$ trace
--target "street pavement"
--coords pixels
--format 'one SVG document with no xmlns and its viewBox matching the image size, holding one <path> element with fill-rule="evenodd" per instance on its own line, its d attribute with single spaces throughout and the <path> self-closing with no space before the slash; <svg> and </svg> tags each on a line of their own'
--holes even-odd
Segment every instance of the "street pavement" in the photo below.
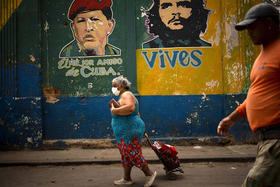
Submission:
<svg viewBox="0 0 280 187">
<path fill-rule="evenodd" d="M 53 165 L 61 165 L 65 166 L 70 165 L 104 164 L 115 164 L 120 163 L 120 154 L 117 148 L 91 149 L 84 149 L 78 147 L 74 148 L 70 148 L 62 150 L 31 150 L 9 151 L 0 151 L 0 167 L 21 166 L 30 166 Z M 253 162 L 255 158 L 257 149 L 257 145 L 247 144 L 240 145 L 220 146 L 198 146 L 200 145 L 192 146 L 174 146 L 178 152 L 178 157 L 182 163 L 207 162 Z M 151 148 L 147 146 L 143 146 L 142 149 L 143 154 L 148 163 L 160 163 L 160 162 L 157 156 Z"/>
<path fill-rule="evenodd" d="M 70 187 L 114 187 L 113 180 L 120 179 L 123 175 L 123 170 L 120 164 L 98 165 L 100 164 L 91 164 L 89 165 L 55 166 L 51 165 L 45 166 L 22 166 L 0 167 L 0 187 L 7 187 Z M 252 162 L 201 162 L 197 163 L 182 163 L 181 166 L 185 172 L 179 175 L 175 180 L 168 180 L 162 164 L 148 164 L 152 171 L 156 170 L 158 174 L 152 187 L 240 187 L 253 164 Z M 132 170 L 131 177 L 135 184 L 130 187 L 143 187 L 146 179 L 143 173 L 139 169 L 134 167 Z"/>
</svg>

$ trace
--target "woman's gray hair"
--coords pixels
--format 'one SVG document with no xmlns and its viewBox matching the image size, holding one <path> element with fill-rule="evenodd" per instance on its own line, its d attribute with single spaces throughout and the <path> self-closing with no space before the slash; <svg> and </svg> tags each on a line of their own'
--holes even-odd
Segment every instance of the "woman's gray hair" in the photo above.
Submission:
<svg viewBox="0 0 280 187">
<path fill-rule="evenodd" d="M 121 75 L 122 76 L 119 76 L 113 79 L 112 82 L 114 82 L 118 84 L 119 85 L 123 85 L 125 89 L 129 90 L 131 87 L 131 82 L 126 78 Z"/>
</svg>

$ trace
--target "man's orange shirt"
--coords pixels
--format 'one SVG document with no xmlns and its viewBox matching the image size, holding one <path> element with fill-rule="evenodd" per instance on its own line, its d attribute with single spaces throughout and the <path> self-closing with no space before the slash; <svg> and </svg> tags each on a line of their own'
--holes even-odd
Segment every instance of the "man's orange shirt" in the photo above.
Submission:
<svg viewBox="0 0 280 187">
<path fill-rule="evenodd" d="M 272 43 L 268 46 L 264 47 L 259 55 L 255 61 L 250 75 L 251 85 L 248 92 L 246 100 L 240 105 L 237 109 L 241 117 L 247 117 L 250 125 L 251 129 L 255 132 L 258 128 L 277 124 L 280 125 L 280 38 Z"/>
</svg>

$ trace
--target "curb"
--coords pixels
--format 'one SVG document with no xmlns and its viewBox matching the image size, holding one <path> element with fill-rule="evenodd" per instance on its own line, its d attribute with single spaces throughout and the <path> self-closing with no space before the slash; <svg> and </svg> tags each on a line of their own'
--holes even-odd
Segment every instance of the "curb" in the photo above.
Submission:
<svg viewBox="0 0 280 187">
<path fill-rule="evenodd" d="M 96 160 L 94 161 L 53 161 L 46 162 L 42 161 L 34 162 L 0 162 L 0 167 L 25 166 L 70 166 L 87 165 L 98 164 L 102 165 L 119 164 L 121 163 L 120 160 Z M 253 162 L 255 161 L 255 157 L 217 157 L 215 158 L 181 158 L 180 161 L 182 163 L 190 163 L 209 162 Z M 146 161 L 150 164 L 160 164 L 161 162 L 160 160 L 156 159 L 149 159 Z"/>
</svg>

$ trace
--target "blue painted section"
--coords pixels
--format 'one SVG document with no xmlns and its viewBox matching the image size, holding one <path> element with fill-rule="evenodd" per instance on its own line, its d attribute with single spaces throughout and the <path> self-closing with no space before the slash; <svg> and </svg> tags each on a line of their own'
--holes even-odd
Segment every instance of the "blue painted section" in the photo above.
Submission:
<svg viewBox="0 0 280 187">
<path fill-rule="evenodd" d="M 64 97 L 60 99 L 59 97 L 60 101 L 54 104 L 43 102 L 44 114 L 43 113 L 44 125 L 44 139 L 63 139 L 94 138 L 103 138 L 112 137 L 111 121 L 111 114 L 109 108 L 108 103 L 111 97 L 93 97 L 89 98 L 85 97 L 84 98 L 78 97 Z"/>
<path fill-rule="evenodd" d="M 157 137 L 173 137 L 196 136 L 210 136 L 217 135 L 216 131 L 216 127 L 222 115 L 223 110 L 223 96 L 217 95 L 210 95 L 205 97 L 200 95 L 191 95 L 187 96 L 149 96 L 140 98 L 140 108 L 141 114 L 146 123 L 147 132 L 152 136 Z"/>
<path fill-rule="evenodd" d="M 0 147 L 5 148 L 16 147 L 20 148 L 22 147 L 37 148 L 41 147 L 42 143 L 42 115 L 41 92 L 41 80 L 40 69 L 38 65 L 32 64 L 17 64 L 16 69 L 16 93 L 17 97 L 8 96 L 0 97 Z"/>
<path fill-rule="evenodd" d="M 0 147 L 7 147 L 11 146 L 36 148 L 41 147 L 43 139 L 49 140 L 54 139 L 99 139 L 107 138 L 114 139 L 111 126 L 111 114 L 108 106 L 108 102 L 113 97 L 60 97 L 58 102 L 54 104 L 46 103 L 45 98 L 41 99 L 42 94 L 40 69 L 38 65 L 30 64 L 17 65 L 17 90 L 19 97 L 4 96 L 0 98 Z M 230 113 L 246 98 L 246 94 L 238 94 L 234 95 L 208 95 L 164 96 L 138 96 L 141 117 L 144 121 L 146 125 L 146 130 L 151 138 L 169 141 L 186 140 L 194 137 L 202 137 L 217 136 L 216 129 L 218 124 L 221 119 Z M 246 120 L 241 120 L 232 128 L 231 133 L 238 141 L 245 141 L 251 138 L 252 134 Z"/>
<path fill-rule="evenodd" d="M 223 117 L 233 111 L 240 102 L 244 101 L 245 95 L 192 95 L 188 96 L 138 96 L 141 116 L 146 125 L 146 130 L 152 138 L 167 138 L 171 137 L 175 138 L 194 137 L 217 136 L 216 130 L 219 122 Z M 89 98 L 71 97 L 61 98 L 59 102 L 52 104 L 43 102 L 44 112 L 44 139 L 64 139 L 89 138 L 93 139 L 106 138 L 114 138 L 111 127 L 111 116 L 109 108 L 107 104 L 111 97 L 93 97 Z M 237 140 L 245 140 L 251 137 L 251 133 L 246 120 L 242 120 L 232 129 L 231 133 L 235 136 Z"/>
<path fill-rule="evenodd" d="M 250 139 L 252 138 L 253 134 L 249 126 L 247 119 L 239 119 L 241 120 L 237 121 L 230 131 L 230 134 L 234 135 L 234 138 L 239 141 L 241 142 L 248 141 L 248 140 L 251 141 Z M 224 95 L 225 100 L 224 111 L 223 117 L 229 115 L 232 111 L 236 109 L 237 106 L 243 102 L 246 98 L 247 94 L 235 94 L 231 95 Z"/>
<path fill-rule="evenodd" d="M 31 97 L 29 96 L 37 97 L 41 97 L 42 95 L 42 91 L 41 84 L 42 78 L 40 73 L 40 69 L 38 65 L 36 64 L 20 64 L 16 66 L 17 70 L 17 87 L 18 93 L 16 94 L 20 97 Z"/>
<path fill-rule="evenodd" d="M 237 106 L 243 102 L 246 97 L 246 94 L 233 94 L 229 95 L 205 95 L 207 96 L 199 95 L 175 96 L 141 96 L 139 100 L 140 102 L 140 107 L 141 115 L 146 124 L 146 129 L 150 136 L 157 138 L 179 137 L 181 139 L 186 139 L 186 137 L 201 137 L 218 136 L 217 131 L 217 127 L 221 119 L 230 114 Z M 244 119 L 237 122 L 230 132 L 236 140 L 241 142 L 250 140 L 252 137 L 252 133 L 249 127 L 247 120 Z"/>
<path fill-rule="evenodd" d="M 34 148 L 41 147 L 42 143 L 42 117 L 41 119 L 42 114 L 41 99 L 39 98 L 30 98 L 22 97 L 24 98 L 10 97 L 1 97 L 0 100 L 0 148 L 4 148 L 17 147 L 19 148 L 24 147 Z"/>
</svg>

